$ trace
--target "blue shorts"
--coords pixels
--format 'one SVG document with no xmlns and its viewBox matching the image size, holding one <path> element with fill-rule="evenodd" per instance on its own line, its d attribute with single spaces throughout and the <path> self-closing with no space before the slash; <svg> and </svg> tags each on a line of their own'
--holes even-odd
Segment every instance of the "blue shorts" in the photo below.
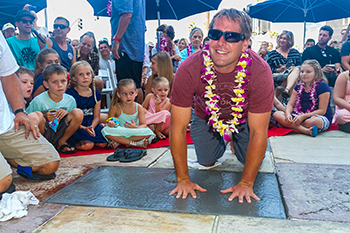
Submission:
<svg viewBox="0 0 350 233">
<path fill-rule="evenodd" d="M 191 126 L 191 137 L 194 144 L 195 150 L 199 164 L 210 164 L 215 162 L 221 157 L 222 157 L 226 149 L 225 141 L 224 140 L 217 131 L 212 131 L 212 126 L 207 123 L 207 121 L 200 118 L 194 114 L 194 117 Z M 239 133 L 233 133 L 231 143 L 233 142 L 234 146 L 235 154 L 237 158 L 240 162 L 244 164 L 246 159 L 246 153 L 249 140 L 249 129 L 247 121 L 246 122 L 237 126 Z"/>
</svg>

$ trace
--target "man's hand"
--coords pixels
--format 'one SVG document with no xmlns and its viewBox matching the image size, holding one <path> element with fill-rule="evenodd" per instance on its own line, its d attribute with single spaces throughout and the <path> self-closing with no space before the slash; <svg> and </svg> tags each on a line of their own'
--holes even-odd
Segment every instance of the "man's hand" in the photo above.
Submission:
<svg viewBox="0 0 350 233">
<path fill-rule="evenodd" d="M 118 60 L 120 59 L 120 57 L 118 53 L 119 47 L 119 41 L 117 41 L 115 40 L 112 47 L 112 53 L 114 57 Z"/>
<path fill-rule="evenodd" d="M 245 197 L 246 201 L 249 203 L 251 203 L 251 197 L 259 201 L 262 200 L 254 194 L 253 190 L 252 185 L 249 184 L 245 182 L 241 181 L 236 185 L 224 190 L 219 191 L 222 193 L 228 193 L 232 192 L 232 193 L 228 199 L 230 201 L 231 201 L 235 198 L 238 197 L 238 199 L 239 203 L 243 203 L 243 197 Z"/>
<path fill-rule="evenodd" d="M 169 195 L 169 196 L 174 194 L 177 193 L 176 198 L 180 198 L 182 194 L 182 199 L 186 199 L 189 193 L 190 194 L 194 199 L 198 197 L 197 196 L 195 190 L 197 190 L 201 192 L 206 192 L 207 190 L 200 187 L 198 184 L 194 183 L 189 179 L 190 178 L 178 182 L 176 187 Z"/>
<path fill-rule="evenodd" d="M 24 125 L 25 129 L 25 138 L 27 139 L 29 135 L 29 134 L 32 130 L 34 139 L 38 139 L 40 135 L 38 126 L 33 124 L 25 113 L 19 113 L 15 115 L 14 124 L 15 124 L 14 126 L 16 131 L 19 130 L 19 126 Z"/>
<path fill-rule="evenodd" d="M 334 64 L 333 66 L 332 66 L 326 65 L 322 68 L 322 72 L 329 73 L 336 71 L 335 70 Z"/>
</svg>

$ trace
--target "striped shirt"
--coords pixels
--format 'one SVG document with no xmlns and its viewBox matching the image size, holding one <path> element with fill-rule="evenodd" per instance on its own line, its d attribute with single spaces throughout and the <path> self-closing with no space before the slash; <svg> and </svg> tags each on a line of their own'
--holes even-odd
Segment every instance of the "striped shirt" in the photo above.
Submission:
<svg viewBox="0 0 350 233">
<path fill-rule="evenodd" d="M 289 51 L 287 58 L 283 57 L 280 53 L 275 50 L 271 51 L 269 54 L 269 56 L 267 62 L 269 65 L 272 71 L 272 73 L 276 73 L 276 69 L 288 63 L 289 64 L 287 67 L 287 68 L 292 65 L 297 66 L 301 65 L 301 56 L 299 52 L 295 49 L 291 48 Z"/>
</svg>

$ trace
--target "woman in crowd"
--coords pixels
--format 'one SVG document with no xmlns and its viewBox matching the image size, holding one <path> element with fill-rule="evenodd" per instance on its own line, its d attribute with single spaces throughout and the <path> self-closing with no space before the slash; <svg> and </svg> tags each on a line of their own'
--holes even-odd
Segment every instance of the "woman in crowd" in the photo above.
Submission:
<svg viewBox="0 0 350 233">
<path fill-rule="evenodd" d="M 339 124 L 338 125 L 340 130 L 345 132 L 350 133 L 350 86 L 349 71 L 347 71 L 340 74 L 337 79 L 334 88 L 333 96 L 334 102 L 336 104 L 335 115 L 334 113 L 333 123 Z"/>
<path fill-rule="evenodd" d="M 192 54 L 201 49 L 202 49 L 203 31 L 199 28 L 193 28 L 191 31 L 189 36 L 190 42 L 186 48 L 187 49 L 182 50 L 180 54 L 181 58 L 182 58 L 181 61 L 182 62 L 188 57 Z"/>
<path fill-rule="evenodd" d="M 267 62 L 270 66 L 274 77 L 275 85 L 280 86 L 287 76 L 288 77 L 286 87 L 283 92 L 283 96 L 287 98 L 290 96 L 291 92 L 296 84 L 297 79 L 299 75 L 299 68 L 296 67 L 301 65 L 301 55 L 297 50 L 292 48 L 294 44 L 293 32 L 287 31 L 283 31 L 279 36 L 277 40 L 278 44 L 277 49 L 270 52 L 268 58 Z"/>
<path fill-rule="evenodd" d="M 178 43 L 179 52 L 180 51 L 181 51 L 185 49 L 188 45 L 188 40 L 185 38 L 181 38 Z"/>
<path fill-rule="evenodd" d="M 170 86 L 169 95 L 169 97 L 171 93 L 171 89 L 174 75 L 173 70 L 173 65 L 170 57 L 168 53 L 166 52 L 160 52 L 153 55 L 151 62 L 152 63 L 150 68 L 152 69 L 152 74 L 149 78 L 146 84 L 145 89 L 145 96 L 146 96 L 150 93 L 151 93 L 153 79 L 156 77 L 164 77 L 168 79 Z"/>
</svg>

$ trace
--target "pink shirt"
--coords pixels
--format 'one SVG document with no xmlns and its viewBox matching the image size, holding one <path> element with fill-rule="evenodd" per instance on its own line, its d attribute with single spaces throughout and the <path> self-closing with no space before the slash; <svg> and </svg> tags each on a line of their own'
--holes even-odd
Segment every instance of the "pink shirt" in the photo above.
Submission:
<svg viewBox="0 0 350 233">
<path fill-rule="evenodd" d="M 183 62 L 179 67 L 174 78 L 172 89 L 171 99 L 170 100 L 173 105 L 181 107 L 191 107 L 193 103 L 193 99 L 194 97 L 195 114 L 202 119 L 208 120 L 209 116 L 205 112 L 205 108 L 206 106 L 203 94 L 207 83 L 203 83 L 201 79 L 201 71 L 204 67 L 203 62 L 203 51 L 198 51 Z M 270 67 L 265 61 L 252 50 L 248 50 L 248 54 L 252 60 L 252 64 L 246 69 L 252 74 L 247 76 L 248 82 L 247 89 L 247 104 L 244 108 L 244 113 L 262 113 L 269 112 L 272 110 L 274 95 L 274 88 L 272 74 Z M 231 113 L 232 113 L 231 107 L 233 103 L 231 99 L 233 95 L 233 88 L 237 85 L 234 81 L 237 72 L 235 69 L 233 72 L 226 74 L 216 72 L 217 77 L 215 93 L 219 93 L 221 100 L 219 104 L 221 114 L 219 119 L 228 120 L 232 119 Z"/>
</svg>

